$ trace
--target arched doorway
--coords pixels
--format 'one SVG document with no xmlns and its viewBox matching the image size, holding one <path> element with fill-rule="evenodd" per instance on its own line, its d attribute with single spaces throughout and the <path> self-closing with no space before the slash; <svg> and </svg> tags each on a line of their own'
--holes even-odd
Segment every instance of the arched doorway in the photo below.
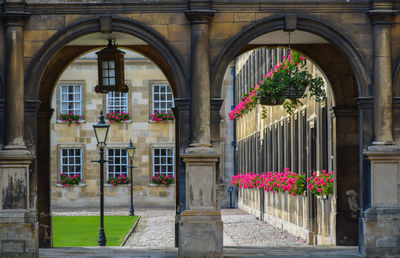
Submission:
<svg viewBox="0 0 400 258">
<path fill-rule="evenodd" d="M 83 54 L 101 47 L 104 43 L 103 37 L 112 32 L 116 40 L 121 39 L 122 46 L 141 53 L 156 63 L 165 75 L 179 104 L 179 98 L 186 98 L 188 95 L 186 71 L 179 57 L 175 55 L 173 48 L 165 39 L 152 29 L 142 24 L 128 19 L 112 17 L 101 17 L 83 20 L 72 24 L 52 37 L 41 49 L 33 59 L 28 69 L 26 79 L 26 93 L 29 98 L 40 101 L 39 111 L 37 117 L 37 130 L 36 134 L 37 150 L 37 158 L 33 167 L 37 172 L 37 192 L 30 193 L 33 198 L 37 195 L 39 219 L 39 237 L 40 247 L 51 247 L 50 181 L 50 159 L 50 120 L 52 113 L 50 106 L 51 94 L 60 75 L 72 61 Z M 179 137 L 179 128 L 183 123 L 179 122 L 180 107 L 177 103 L 176 118 L 177 123 L 175 146 L 175 163 L 177 179 L 177 189 L 176 196 L 178 204 L 182 197 L 180 193 L 179 180 L 180 169 L 179 152 L 181 144 L 186 145 L 188 137 Z M 108 29 L 103 29 L 105 24 Z"/>
<path fill-rule="evenodd" d="M 219 98 L 221 93 L 221 77 L 227 68 L 229 63 L 238 55 L 250 49 L 266 46 L 270 47 L 281 46 L 287 47 L 288 42 L 279 41 L 279 33 L 287 35 L 283 30 L 292 30 L 294 35 L 306 32 L 308 38 L 314 39 L 314 41 L 302 41 L 300 37 L 296 39 L 292 36 L 291 46 L 309 57 L 322 69 L 331 85 L 335 101 L 330 111 L 334 116 L 333 125 L 336 129 L 335 142 L 333 146 L 334 150 L 337 154 L 336 158 L 337 182 L 336 202 L 337 214 L 335 222 L 336 229 L 334 238 L 337 245 L 359 245 L 358 237 L 362 230 L 358 228 L 358 210 L 354 211 L 350 204 L 348 192 L 355 192 L 361 210 L 365 204 L 367 184 L 365 177 L 365 167 L 367 163 L 362 154 L 362 148 L 367 146 L 370 142 L 372 129 L 371 125 L 365 117 L 371 115 L 370 97 L 371 93 L 369 88 L 370 80 L 364 61 L 351 41 L 328 25 L 307 17 L 286 15 L 269 18 L 253 24 L 234 37 L 221 53 L 213 66 L 212 83 L 211 87 L 212 97 Z M 213 134 L 220 135 L 218 127 L 212 126 Z M 294 21 L 294 26 L 289 28 L 291 24 L 290 20 Z M 215 124 L 214 119 L 211 124 Z"/>
</svg>

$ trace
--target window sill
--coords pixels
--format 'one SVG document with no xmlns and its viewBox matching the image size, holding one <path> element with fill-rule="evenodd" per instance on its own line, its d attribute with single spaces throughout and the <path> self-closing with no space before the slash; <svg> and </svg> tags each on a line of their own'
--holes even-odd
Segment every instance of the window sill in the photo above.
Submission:
<svg viewBox="0 0 400 258">
<path fill-rule="evenodd" d="M 107 187 L 129 187 L 132 185 L 130 184 L 119 184 L 115 186 L 113 184 L 109 184 L 105 183 L 104 186 Z"/>
<path fill-rule="evenodd" d="M 73 187 L 86 187 L 86 184 L 85 183 L 81 183 L 77 185 L 75 184 L 70 186 Z M 57 182 L 56 187 L 58 187 L 62 188 L 63 186 L 64 185 L 58 183 Z M 71 188 L 69 186 L 65 186 L 64 188 Z"/>
<path fill-rule="evenodd" d="M 57 119 L 56 122 L 58 124 L 69 124 L 67 122 Z M 86 120 L 79 120 L 79 122 L 80 124 L 85 123 L 86 123 Z M 74 124 L 76 123 L 71 123 Z"/>
<path fill-rule="evenodd" d="M 165 121 L 154 121 L 150 119 L 149 118 L 148 123 L 173 123 L 176 121 L 174 120 L 170 120 L 163 122 Z"/>
<path fill-rule="evenodd" d="M 161 184 L 157 184 L 149 183 L 149 187 L 164 187 L 165 189 L 166 185 Z M 167 187 L 169 188 L 170 187 L 175 187 L 175 183 L 171 184 Z"/>
<path fill-rule="evenodd" d="M 112 121 L 114 122 L 110 123 L 110 120 L 106 119 L 105 120 L 106 122 L 112 124 L 114 125 L 120 123 L 124 123 L 122 124 L 128 123 L 132 123 L 132 120 L 130 119 L 131 120 L 121 121 L 116 122 L 118 121 Z"/>
</svg>

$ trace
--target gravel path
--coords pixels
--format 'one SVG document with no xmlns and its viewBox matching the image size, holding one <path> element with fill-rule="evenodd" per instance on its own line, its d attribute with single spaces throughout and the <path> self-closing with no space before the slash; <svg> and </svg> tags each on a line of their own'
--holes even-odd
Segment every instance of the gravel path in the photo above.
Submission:
<svg viewBox="0 0 400 258">
<path fill-rule="evenodd" d="M 265 222 L 258 220 L 253 216 L 244 211 L 237 209 L 226 209 L 222 211 L 222 219 L 224 223 L 224 233 L 228 235 L 238 246 L 258 246 L 262 247 L 285 246 L 292 246 L 307 245 L 304 240 L 288 233 L 286 231 L 276 228 Z"/>
<path fill-rule="evenodd" d="M 172 209 L 168 210 L 150 210 L 135 210 L 135 215 L 141 216 L 141 219 L 135 231 L 127 242 L 126 246 L 131 247 L 144 247 L 148 246 L 155 247 L 174 247 L 175 239 L 175 223 L 174 225 L 175 217 L 175 210 Z"/>
<path fill-rule="evenodd" d="M 276 228 L 269 224 L 258 220 L 253 216 L 244 211 L 237 209 L 222 209 L 222 219 L 224 223 L 224 244 L 230 246 L 258 246 L 263 247 L 286 246 L 296 246 L 307 245 L 303 239 L 294 236 L 283 230 Z M 175 227 L 174 223 L 175 217 L 175 209 L 135 209 L 135 215 L 142 216 L 135 231 L 126 244 L 127 247 L 174 247 L 175 237 L 174 238 Z M 94 209 L 71 212 L 67 210 L 59 210 L 53 211 L 53 216 L 78 216 L 99 215 L 98 210 Z M 113 210 L 106 210 L 104 215 L 128 215 L 130 211 L 118 209 Z"/>
</svg>

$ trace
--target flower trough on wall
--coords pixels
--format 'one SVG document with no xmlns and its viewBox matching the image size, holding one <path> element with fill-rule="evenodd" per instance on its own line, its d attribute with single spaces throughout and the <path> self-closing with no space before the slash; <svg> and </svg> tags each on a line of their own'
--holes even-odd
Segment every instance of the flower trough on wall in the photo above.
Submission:
<svg viewBox="0 0 400 258">
<path fill-rule="evenodd" d="M 294 196 L 299 195 L 305 192 L 307 183 L 311 193 L 318 195 L 329 195 L 333 194 L 334 172 L 327 172 L 324 170 L 319 176 L 315 171 L 312 177 L 306 179 L 305 175 L 292 172 L 287 168 L 282 172 L 276 172 L 254 173 L 250 172 L 246 174 L 239 174 L 232 177 L 231 185 L 234 186 L 245 189 L 263 189 L 267 192 L 285 192 Z"/>
<path fill-rule="evenodd" d="M 122 112 L 115 111 L 107 113 L 106 117 L 109 121 L 111 123 L 115 122 L 119 122 L 129 120 L 130 116 L 129 112 Z"/>
<path fill-rule="evenodd" d="M 68 123 L 68 126 L 71 126 L 72 123 L 78 124 L 79 126 L 80 122 L 79 121 L 82 117 L 82 116 L 74 114 L 72 111 L 69 115 L 68 113 L 65 114 L 60 114 L 60 120 L 64 122 Z"/>
<path fill-rule="evenodd" d="M 130 183 L 130 179 L 124 174 L 120 175 L 118 175 L 114 177 L 112 176 L 111 175 L 107 181 L 107 184 L 112 184 L 114 187 L 118 185 L 124 184 L 128 184 Z"/>
<path fill-rule="evenodd" d="M 61 173 L 60 181 L 59 182 L 62 186 L 63 188 L 67 187 L 71 187 L 73 185 L 78 185 L 81 181 L 80 175 L 72 175 L 68 176 L 67 174 L 63 173 Z"/>
<path fill-rule="evenodd" d="M 162 113 L 157 111 L 153 114 L 152 115 L 152 121 L 160 122 L 164 122 L 171 121 L 175 120 L 175 117 L 172 111 L 171 111 L 167 113 Z"/>
<path fill-rule="evenodd" d="M 173 183 L 175 179 L 173 175 L 168 175 L 168 176 L 163 174 L 157 173 L 153 176 L 152 177 L 152 184 L 165 185 L 167 189 L 169 185 Z"/>
</svg>

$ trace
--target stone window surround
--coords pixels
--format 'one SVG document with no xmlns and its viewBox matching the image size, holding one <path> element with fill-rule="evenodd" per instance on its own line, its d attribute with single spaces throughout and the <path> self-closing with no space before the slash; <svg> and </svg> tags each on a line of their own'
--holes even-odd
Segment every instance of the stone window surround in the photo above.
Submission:
<svg viewBox="0 0 400 258">
<path fill-rule="evenodd" d="M 152 119 L 151 115 L 153 114 L 153 85 L 156 84 L 167 84 L 170 86 L 169 82 L 166 80 L 149 80 L 147 81 L 149 92 L 148 90 L 149 94 L 149 122 L 154 122 Z M 173 96 L 173 105 L 174 107 L 174 102 L 175 96 Z M 172 122 L 174 121 L 170 121 L 168 122 Z"/>
<path fill-rule="evenodd" d="M 86 97 L 86 82 L 83 80 L 61 80 L 57 82 L 56 93 L 56 108 L 57 106 L 56 112 L 57 110 L 56 117 L 56 123 L 67 123 L 60 119 L 61 102 L 60 95 L 60 91 L 61 85 L 66 84 L 80 84 L 81 86 L 81 114 L 82 118 L 78 121 L 81 123 L 85 123 L 86 105 L 85 101 Z"/>
<path fill-rule="evenodd" d="M 153 149 L 158 148 L 172 148 L 174 152 L 174 162 L 173 164 L 174 178 L 176 174 L 175 157 L 175 143 L 173 142 L 168 142 L 166 143 L 153 143 L 149 144 L 149 186 L 158 186 L 151 183 L 151 178 L 153 175 Z M 175 182 L 172 184 L 170 185 L 175 185 Z"/>
<path fill-rule="evenodd" d="M 119 123 L 132 123 L 132 117 L 133 113 L 132 111 L 133 107 L 132 98 L 132 91 L 133 89 L 131 80 L 125 80 L 125 83 L 128 87 L 127 98 L 128 96 L 128 111 L 130 115 L 130 119 L 126 121 L 122 121 Z M 106 105 L 107 101 L 106 100 L 107 94 L 102 94 L 102 104 L 103 110 L 107 110 Z M 105 120 L 108 121 L 108 120 L 105 115 Z M 113 124 L 115 124 L 114 122 Z"/>
<path fill-rule="evenodd" d="M 57 172 L 56 186 L 58 187 L 62 187 L 62 184 L 57 183 L 61 178 L 61 159 L 60 161 L 61 155 L 61 149 L 72 148 L 80 148 L 81 150 L 81 183 L 76 186 L 80 186 L 82 187 L 87 185 L 84 183 L 86 168 L 86 157 L 85 144 L 77 143 L 60 143 L 62 144 L 57 144 L 57 167 L 56 174 Z"/>
</svg>

